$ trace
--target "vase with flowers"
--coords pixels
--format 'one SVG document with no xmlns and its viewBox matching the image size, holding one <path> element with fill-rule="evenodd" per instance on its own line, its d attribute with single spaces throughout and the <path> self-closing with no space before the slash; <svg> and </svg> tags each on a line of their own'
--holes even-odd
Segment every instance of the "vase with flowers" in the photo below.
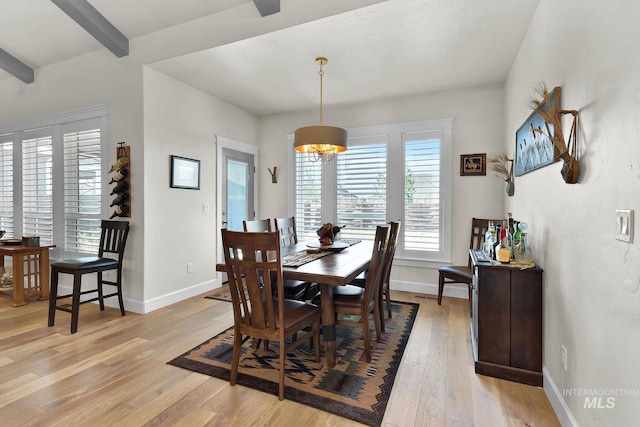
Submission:
<svg viewBox="0 0 640 427">
<path fill-rule="evenodd" d="M 322 225 L 316 232 L 319 237 L 320 244 L 325 245 L 329 245 L 333 244 L 335 239 L 336 239 L 338 234 L 344 226 L 340 227 L 329 222 Z"/>
</svg>

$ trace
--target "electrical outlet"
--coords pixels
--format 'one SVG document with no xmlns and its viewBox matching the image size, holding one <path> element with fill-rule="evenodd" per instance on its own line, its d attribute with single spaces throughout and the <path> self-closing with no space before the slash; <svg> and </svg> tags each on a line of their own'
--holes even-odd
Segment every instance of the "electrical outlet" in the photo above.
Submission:
<svg viewBox="0 0 640 427">
<path fill-rule="evenodd" d="M 566 373 L 567 370 L 567 350 L 565 346 L 563 345 L 561 345 L 561 361 L 563 368 Z"/>
<path fill-rule="evenodd" d="M 193 263 L 188 263 L 187 266 L 187 273 L 193 273 Z"/>
</svg>

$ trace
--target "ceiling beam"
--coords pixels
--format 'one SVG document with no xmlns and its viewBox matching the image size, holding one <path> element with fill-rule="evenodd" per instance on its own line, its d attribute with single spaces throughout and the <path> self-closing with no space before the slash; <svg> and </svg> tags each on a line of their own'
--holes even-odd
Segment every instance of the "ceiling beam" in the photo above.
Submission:
<svg viewBox="0 0 640 427">
<path fill-rule="evenodd" d="M 34 82 L 34 70 L 10 54 L 4 50 L 0 48 L 0 68 L 11 74 L 17 78 L 28 84 Z"/>
<path fill-rule="evenodd" d="M 109 50 L 118 57 L 122 57 L 129 54 L 129 40 L 99 12 L 86 0 L 50 0 L 55 4 Z"/>
<path fill-rule="evenodd" d="M 254 3 L 261 15 L 263 17 L 280 12 L 280 0 L 253 0 Z"/>
</svg>

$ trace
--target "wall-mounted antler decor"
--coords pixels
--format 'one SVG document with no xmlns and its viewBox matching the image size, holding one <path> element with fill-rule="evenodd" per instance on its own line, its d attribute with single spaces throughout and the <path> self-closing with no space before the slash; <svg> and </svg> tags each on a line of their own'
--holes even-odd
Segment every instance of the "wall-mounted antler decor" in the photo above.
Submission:
<svg viewBox="0 0 640 427">
<path fill-rule="evenodd" d="M 542 99 L 532 98 L 530 104 L 534 110 L 538 112 L 542 117 L 547 125 L 545 128 L 533 128 L 534 132 L 544 135 L 551 140 L 554 146 L 554 150 L 555 158 L 561 158 L 564 162 L 561 172 L 564 181 L 569 184 L 573 184 L 577 182 L 580 170 L 579 162 L 576 158 L 577 144 L 577 124 L 578 110 L 566 110 L 560 109 L 558 103 L 551 102 L 551 95 L 544 83 L 540 83 L 535 89 L 537 94 Z M 573 118 L 568 144 L 566 144 L 562 130 L 561 118 L 567 114 L 571 114 Z M 553 131 L 549 132 L 549 126 L 552 126 Z"/>
</svg>

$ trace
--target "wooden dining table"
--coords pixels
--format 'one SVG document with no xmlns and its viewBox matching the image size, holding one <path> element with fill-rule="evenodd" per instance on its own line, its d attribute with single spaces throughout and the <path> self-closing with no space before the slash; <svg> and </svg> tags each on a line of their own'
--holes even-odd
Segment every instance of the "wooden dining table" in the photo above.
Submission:
<svg viewBox="0 0 640 427">
<path fill-rule="evenodd" d="M 318 283 L 320 291 L 321 303 L 323 341 L 325 346 L 326 359 L 328 367 L 334 367 L 336 362 L 336 338 L 335 315 L 333 301 L 333 290 L 335 286 L 344 286 L 352 282 L 359 274 L 368 269 L 371 259 L 373 241 L 362 241 L 339 251 L 332 251 L 330 254 L 296 267 L 283 266 L 283 278 L 293 280 Z M 282 249 L 282 256 L 308 250 L 307 242 L 300 242 Z M 217 271 L 226 271 L 226 265 L 222 263 L 216 266 Z"/>
</svg>

